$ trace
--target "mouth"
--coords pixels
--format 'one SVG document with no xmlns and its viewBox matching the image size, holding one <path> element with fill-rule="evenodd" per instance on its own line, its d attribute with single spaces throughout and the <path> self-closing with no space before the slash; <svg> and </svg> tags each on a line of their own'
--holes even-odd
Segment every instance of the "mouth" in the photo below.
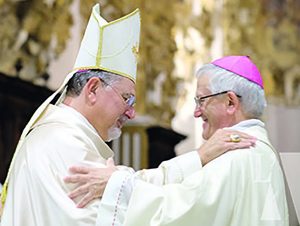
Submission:
<svg viewBox="0 0 300 226">
<path fill-rule="evenodd" d="M 208 121 L 207 117 L 203 116 L 201 117 L 203 122 L 208 122 Z"/>
<path fill-rule="evenodd" d="M 122 128 L 123 126 L 126 122 L 128 118 L 126 116 L 122 116 L 117 120 L 116 125 L 118 128 Z"/>
<path fill-rule="evenodd" d="M 208 122 L 208 119 L 206 117 L 202 117 L 203 124 L 202 125 L 203 129 L 207 126 Z"/>
<path fill-rule="evenodd" d="M 122 128 L 123 125 L 119 119 L 116 123 L 116 127 L 118 128 Z"/>
</svg>

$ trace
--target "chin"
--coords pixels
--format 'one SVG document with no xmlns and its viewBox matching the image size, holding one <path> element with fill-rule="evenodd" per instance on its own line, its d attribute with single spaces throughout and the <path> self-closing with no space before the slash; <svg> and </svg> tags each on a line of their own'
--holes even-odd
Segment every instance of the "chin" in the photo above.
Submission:
<svg viewBox="0 0 300 226">
<path fill-rule="evenodd" d="M 202 137 L 204 140 L 208 140 L 210 136 L 209 136 L 208 132 L 204 131 L 202 133 Z"/>
<path fill-rule="evenodd" d="M 208 136 L 202 135 L 202 137 L 204 140 L 208 140 L 210 138 Z"/>
<path fill-rule="evenodd" d="M 120 128 L 116 127 L 113 127 L 109 129 L 108 132 L 108 137 L 106 141 L 108 142 L 112 140 L 117 139 L 120 137 L 122 132 Z"/>
<path fill-rule="evenodd" d="M 207 140 L 211 138 L 212 137 L 214 133 L 203 133 L 202 135 L 203 139 Z"/>
</svg>

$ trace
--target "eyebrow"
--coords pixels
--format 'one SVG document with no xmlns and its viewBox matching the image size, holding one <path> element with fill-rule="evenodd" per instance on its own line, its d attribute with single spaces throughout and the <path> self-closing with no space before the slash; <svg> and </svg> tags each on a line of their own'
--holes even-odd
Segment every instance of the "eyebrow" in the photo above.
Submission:
<svg viewBox="0 0 300 226">
<path fill-rule="evenodd" d="M 128 95 L 128 97 L 131 96 L 135 96 L 135 94 L 131 93 L 127 92 L 129 93 L 123 93 L 122 95 L 127 97 Z"/>
</svg>

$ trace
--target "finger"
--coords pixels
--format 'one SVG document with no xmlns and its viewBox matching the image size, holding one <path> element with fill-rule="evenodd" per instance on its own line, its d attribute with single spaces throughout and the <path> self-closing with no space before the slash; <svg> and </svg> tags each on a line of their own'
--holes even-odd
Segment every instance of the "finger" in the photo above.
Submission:
<svg viewBox="0 0 300 226">
<path fill-rule="evenodd" d="M 235 143 L 240 143 L 241 141 L 252 142 L 250 143 L 255 144 L 257 140 L 257 138 L 255 137 L 242 132 L 234 131 L 230 131 L 230 132 L 227 137 L 226 135 L 224 138 L 225 143 L 226 142 L 233 142 L 231 136 L 232 135 L 238 135 L 240 141 Z"/>
<path fill-rule="evenodd" d="M 255 144 L 257 140 L 257 138 L 247 134 L 243 133 L 244 134 L 238 134 L 240 138 L 241 141 L 250 143 Z"/>
<path fill-rule="evenodd" d="M 86 184 L 86 185 L 79 186 L 79 187 L 72 191 L 68 194 L 69 198 L 74 199 L 83 194 L 85 194 L 89 192 L 89 185 Z"/>
<path fill-rule="evenodd" d="M 241 137 L 247 139 L 251 139 L 251 138 L 255 139 L 257 138 L 244 132 L 233 130 L 226 130 L 230 133 L 226 133 L 230 135 L 233 134 L 237 134 Z"/>
<path fill-rule="evenodd" d="M 229 151 L 239 149 L 251 148 L 249 147 L 253 146 L 253 143 L 248 141 L 244 141 L 242 142 L 237 143 L 229 142 L 227 143 L 226 148 Z"/>
<path fill-rule="evenodd" d="M 88 177 L 85 175 L 75 174 L 77 175 L 71 175 L 64 177 L 64 182 L 69 183 L 86 183 L 88 181 Z"/>
<path fill-rule="evenodd" d="M 83 166 L 71 166 L 69 169 L 70 172 L 72 173 L 87 174 L 90 172 L 90 168 Z"/>
<path fill-rule="evenodd" d="M 77 205 L 78 208 L 82 208 L 86 206 L 89 202 L 93 200 L 93 194 L 90 192 L 82 198 Z"/>
<path fill-rule="evenodd" d="M 257 139 L 256 137 L 246 134 L 239 134 L 240 138 L 243 140 L 245 140 L 250 141 L 255 143 Z"/>
<path fill-rule="evenodd" d="M 106 166 L 109 167 L 114 167 L 115 165 L 113 158 L 112 159 L 111 157 L 107 159 Z"/>
</svg>

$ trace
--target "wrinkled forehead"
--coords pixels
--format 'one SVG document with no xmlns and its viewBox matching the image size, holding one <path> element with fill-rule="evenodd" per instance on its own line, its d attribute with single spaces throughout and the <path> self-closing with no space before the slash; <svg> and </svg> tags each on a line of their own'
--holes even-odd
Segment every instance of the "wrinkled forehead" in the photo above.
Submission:
<svg viewBox="0 0 300 226">
<path fill-rule="evenodd" d="M 196 95 L 200 95 L 201 94 L 210 92 L 210 90 L 209 77 L 205 75 L 198 77 L 197 80 Z"/>
</svg>

